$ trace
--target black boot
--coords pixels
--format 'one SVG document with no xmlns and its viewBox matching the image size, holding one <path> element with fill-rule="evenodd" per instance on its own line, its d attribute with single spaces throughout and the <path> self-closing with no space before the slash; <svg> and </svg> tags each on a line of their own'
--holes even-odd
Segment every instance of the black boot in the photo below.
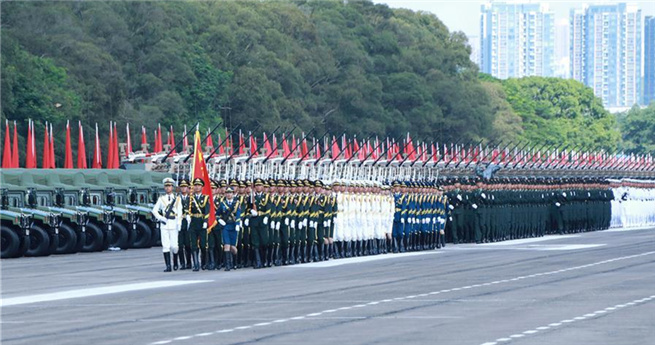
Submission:
<svg viewBox="0 0 655 345">
<path fill-rule="evenodd" d="M 186 251 L 184 246 L 180 246 L 178 253 L 179 261 L 179 269 L 181 270 L 185 270 L 186 268 L 185 257 Z"/>
<path fill-rule="evenodd" d="M 195 272 L 199 271 L 200 267 L 199 266 L 199 254 L 197 250 L 196 250 L 192 252 L 193 256 L 193 271 Z"/>
<path fill-rule="evenodd" d="M 186 264 L 185 269 L 192 269 L 192 262 L 191 258 L 192 252 L 190 248 L 191 247 L 185 247 Z"/>
<path fill-rule="evenodd" d="M 255 259 L 255 263 L 253 267 L 255 269 L 259 269 L 263 267 L 262 264 L 260 249 L 258 248 L 254 248 Z"/>
<path fill-rule="evenodd" d="M 173 270 L 177 271 L 179 267 L 178 264 L 178 253 L 174 253 L 173 256 Z"/>
<path fill-rule="evenodd" d="M 324 261 L 325 259 L 324 255 L 325 251 L 325 244 L 323 243 L 321 243 L 317 245 L 318 259 L 318 261 Z"/>
<path fill-rule="evenodd" d="M 441 247 L 441 242 L 440 244 L 441 238 L 441 237 L 438 231 L 436 234 L 436 249 L 440 249 Z"/>
<path fill-rule="evenodd" d="M 163 271 L 166 272 L 171 272 L 171 265 L 170 258 L 171 260 L 170 253 L 168 252 L 164 252 L 166 253 L 163 253 L 165 263 L 166 267 L 167 268 Z"/>
<path fill-rule="evenodd" d="M 200 260 L 201 268 L 202 270 L 206 270 L 207 266 L 207 249 L 204 249 L 200 254 L 201 262 Z"/>
<path fill-rule="evenodd" d="M 281 266 L 282 264 L 280 256 L 280 245 L 278 244 L 275 245 L 274 254 L 274 264 L 277 266 Z"/>
<path fill-rule="evenodd" d="M 232 253 L 228 251 L 224 251 L 225 263 L 225 271 L 229 271 L 231 270 L 233 266 Z"/>
<path fill-rule="evenodd" d="M 317 262 L 319 261 L 318 248 L 317 244 L 313 243 L 311 249 L 311 257 L 313 262 Z"/>
<path fill-rule="evenodd" d="M 212 248 L 210 248 L 208 252 L 208 258 L 207 269 L 209 270 L 213 270 L 216 268 L 215 265 L 215 250 Z"/>
</svg>

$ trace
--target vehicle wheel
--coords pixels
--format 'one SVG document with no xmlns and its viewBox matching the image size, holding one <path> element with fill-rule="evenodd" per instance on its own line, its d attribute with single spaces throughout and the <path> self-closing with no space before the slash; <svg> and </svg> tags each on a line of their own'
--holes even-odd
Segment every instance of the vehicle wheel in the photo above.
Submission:
<svg viewBox="0 0 655 345">
<path fill-rule="evenodd" d="M 26 256 L 46 256 L 50 254 L 50 238 L 49 234 L 38 225 L 33 225 L 29 233 L 30 241 L 29 249 L 25 253 Z"/>
<path fill-rule="evenodd" d="M 86 227 L 86 231 L 85 240 L 83 248 L 83 252 L 90 252 L 103 250 L 102 249 L 104 238 L 103 232 L 99 226 L 93 223 L 89 223 Z"/>
<path fill-rule="evenodd" d="M 136 225 L 136 237 L 132 245 L 134 249 L 135 248 L 147 248 L 151 246 L 151 237 L 153 232 L 149 226 L 143 220 L 139 220 Z"/>
<path fill-rule="evenodd" d="M 118 247 L 122 249 L 127 249 L 128 243 L 129 234 L 127 228 L 125 227 L 125 223 L 121 222 L 115 222 L 112 227 L 111 234 L 112 232 L 110 247 Z"/>
<path fill-rule="evenodd" d="M 71 226 L 67 224 L 62 224 L 59 229 L 57 250 L 55 250 L 55 254 L 67 254 L 75 252 L 75 248 L 77 244 L 77 234 Z"/>
<path fill-rule="evenodd" d="M 161 246 L 161 241 L 160 230 L 157 225 L 156 223 L 151 222 L 147 222 L 143 222 L 148 226 L 151 231 L 151 237 L 149 246 L 150 246 L 154 247 Z"/>
<path fill-rule="evenodd" d="M 48 255 L 53 254 L 55 254 L 57 249 L 59 246 L 59 233 L 62 231 L 59 228 L 57 232 L 51 229 L 52 231 L 47 231 L 50 241 L 48 249 Z"/>
<path fill-rule="evenodd" d="M 16 256 L 19 250 L 20 240 L 18 236 L 13 227 L 11 228 L 7 226 L 2 226 L 0 230 L 1 234 L 1 258 L 11 258 Z"/>
<path fill-rule="evenodd" d="M 73 252 L 77 253 L 78 252 L 82 252 L 85 244 L 86 242 L 86 232 L 78 231 L 80 232 L 76 232 L 77 240 L 75 245 L 73 249 Z"/>
</svg>

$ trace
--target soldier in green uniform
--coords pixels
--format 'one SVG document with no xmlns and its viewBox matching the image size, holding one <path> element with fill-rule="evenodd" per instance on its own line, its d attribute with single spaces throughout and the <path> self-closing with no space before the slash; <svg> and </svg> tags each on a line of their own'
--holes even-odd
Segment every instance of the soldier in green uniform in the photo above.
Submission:
<svg viewBox="0 0 655 345">
<path fill-rule="evenodd" d="M 189 228 L 189 244 L 192 250 L 193 267 L 193 271 L 199 271 L 200 267 L 199 253 L 201 250 L 205 250 L 207 243 L 207 223 L 209 215 L 209 197 L 202 194 L 202 189 L 204 185 L 204 181 L 199 178 L 195 178 L 193 182 L 194 188 L 194 193 L 189 203 L 189 211 L 188 213 L 190 217 Z"/>
</svg>

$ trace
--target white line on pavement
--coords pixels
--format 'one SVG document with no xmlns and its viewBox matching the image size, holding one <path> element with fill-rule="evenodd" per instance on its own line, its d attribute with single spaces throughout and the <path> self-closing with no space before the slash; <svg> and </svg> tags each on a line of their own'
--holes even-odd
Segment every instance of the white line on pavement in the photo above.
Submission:
<svg viewBox="0 0 655 345">
<path fill-rule="evenodd" d="M 651 295 L 651 296 L 629 302 L 624 304 L 620 304 L 580 316 L 579 316 L 564 320 L 544 326 L 537 327 L 533 329 L 525 331 L 519 334 L 511 335 L 508 337 L 496 339 L 495 341 L 490 342 L 486 342 L 480 345 L 495 345 L 500 342 L 507 342 L 514 338 L 519 338 L 528 335 L 532 335 L 553 328 L 561 326 L 565 324 L 570 324 L 599 316 L 625 307 L 632 306 L 651 301 L 651 300 L 655 299 L 655 295 Z"/>
<path fill-rule="evenodd" d="M 332 260 L 320 262 L 297 265 L 283 266 L 286 268 L 317 268 L 334 267 L 343 265 L 370 262 L 389 259 L 409 257 L 427 255 L 433 254 L 437 254 L 442 253 L 439 251 L 425 251 L 421 252 L 417 252 L 403 253 L 383 255 L 365 256 L 361 257 L 347 258 L 336 260 Z"/>
<path fill-rule="evenodd" d="M 538 277 L 544 275 L 556 274 L 576 270 L 592 267 L 603 264 L 655 254 L 655 251 L 651 251 L 633 255 L 614 258 L 579 266 L 571 267 L 554 271 L 539 273 L 527 276 L 522 276 L 511 279 L 501 280 L 483 284 L 471 285 L 471 289 L 481 287 L 511 282 L 514 281 Z M 335 308 L 335 312 L 339 311 L 348 310 L 354 308 L 362 308 L 378 304 L 390 303 L 396 301 L 403 301 L 412 297 L 416 297 L 416 295 L 409 295 L 402 297 L 398 297 L 391 299 L 386 299 L 374 301 L 364 304 L 359 304 L 346 307 Z M 307 320 L 324 319 L 322 318 L 315 318 L 327 313 L 332 313 L 332 309 L 319 312 L 307 314 L 301 316 L 291 317 L 283 320 Z M 228 329 L 224 329 L 213 332 L 215 334 L 230 332 L 241 329 L 245 329 L 253 327 L 255 325 L 249 325 Z M 452 288 L 425 293 L 429 295 L 433 295 L 455 291 L 455 289 L 462 290 L 462 288 Z M 150 343 L 150 345 L 161 345 L 173 342 L 175 338 Z M 515 334 L 508 337 L 511 338 L 517 338 L 524 337 L 526 334 Z M 564 320 L 563 323 L 570 322 L 575 322 L 572 320 Z M 279 322 L 275 320 L 269 322 L 274 323 Z M 371 304 L 371 302 L 377 302 L 376 304 Z M 197 337 L 197 334 L 190 337 Z"/>
<path fill-rule="evenodd" d="M 68 299 L 87 297 L 118 293 L 168 287 L 201 283 L 213 282 L 213 280 L 191 280 L 187 281 L 156 281 L 144 283 L 139 283 L 119 285 L 82 289 L 71 290 L 58 292 L 24 296 L 7 298 L 0 299 L 0 306 L 3 307 L 43 302 L 47 302 Z"/>
</svg>

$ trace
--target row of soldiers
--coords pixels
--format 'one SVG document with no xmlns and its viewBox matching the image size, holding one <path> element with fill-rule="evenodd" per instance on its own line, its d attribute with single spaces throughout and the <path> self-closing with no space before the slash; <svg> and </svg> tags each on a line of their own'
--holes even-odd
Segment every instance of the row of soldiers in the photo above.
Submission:
<svg viewBox="0 0 655 345">
<path fill-rule="evenodd" d="M 612 202 L 612 214 L 611 227 L 617 228 L 624 227 L 632 227 L 651 226 L 655 225 L 655 181 L 615 180 L 610 180 L 610 185 L 616 198 Z"/>
<path fill-rule="evenodd" d="M 209 269 L 251 267 L 257 268 L 313 262 L 346 257 L 438 249 L 445 246 L 446 241 L 454 243 L 480 243 L 558 234 L 607 229 L 611 220 L 611 201 L 615 198 L 606 181 L 588 178 L 501 178 L 485 179 L 465 178 L 442 178 L 435 182 L 395 181 L 390 184 L 362 181 L 334 181 L 328 184 L 321 181 L 287 180 L 211 181 L 212 197 L 202 194 L 204 180 L 180 180 L 178 195 L 172 191 L 173 180 L 165 181 L 167 195 L 161 196 L 153 212 L 161 225 L 162 240 L 165 260 L 170 271 L 170 252 L 173 252 L 173 269 Z M 210 202 L 214 205 L 216 224 L 209 224 Z M 179 200 L 179 207 L 169 207 Z"/>
<path fill-rule="evenodd" d="M 452 243 L 482 243 L 542 236 L 546 234 L 559 234 L 608 229 L 611 218 L 611 201 L 615 197 L 606 181 L 593 178 L 568 178 L 517 177 L 513 178 L 497 178 L 491 179 L 469 178 L 449 179 L 444 182 L 449 200 L 449 212 L 447 232 Z"/>
</svg>

